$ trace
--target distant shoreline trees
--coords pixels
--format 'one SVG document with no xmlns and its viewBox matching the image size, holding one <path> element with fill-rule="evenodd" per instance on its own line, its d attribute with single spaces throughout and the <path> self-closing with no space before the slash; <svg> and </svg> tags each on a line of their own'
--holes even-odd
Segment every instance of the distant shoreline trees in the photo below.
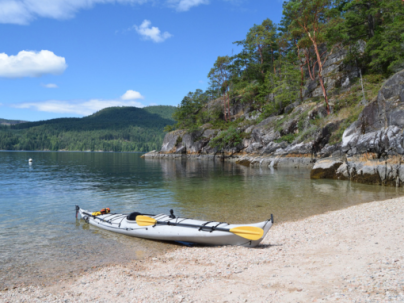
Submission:
<svg viewBox="0 0 404 303">
<path fill-rule="evenodd" d="M 73 151 L 103 151 L 126 152 L 132 151 L 143 152 L 160 149 L 163 141 L 164 133 L 163 129 L 168 125 L 172 125 L 175 121 L 171 118 L 175 108 L 170 106 L 154 106 L 142 109 L 131 107 L 123 107 L 107 108 L 87 117 L 81 118 L 68 118 L 26 123 L 5 127 L 0 127 L 0 150 L 45 150 L 56 151 L 60 150 Z"/>
</svg>

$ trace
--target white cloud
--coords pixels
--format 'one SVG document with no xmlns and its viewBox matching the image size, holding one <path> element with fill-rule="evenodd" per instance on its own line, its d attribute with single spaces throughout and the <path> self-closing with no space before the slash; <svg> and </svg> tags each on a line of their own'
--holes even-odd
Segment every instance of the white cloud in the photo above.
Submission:
<svg viewBox="0 0 404 303">
<path fill-rule="evenodd" d="M 141 108 L 145 106 L 141 103 L 136 101 L 110 100 L 106 100 L 93 99 L 86 101 L 66 101 L 52 100 L 40 102 L 26 103 L 11 106 L 15 108 L 26 109 L 33 109 L 38 111 L 56 113 L 72 114 L 76 114 L 85 116 L 90 115 L 100 110 L 108 107 L 125 106 L 131 106 Z"/>
<path fill-rule="evenodd" d="M 209 4 L 209 0 L 168 0 L 168 2 L 174 6 L 175 6 L 178 11 L 187 11 L 191 8 L 195 6 L 198 6 L 202 4 Z"/>
<path fill-rule="evenodd" d="M 48 84 L 41 84 L 43 87 L 48 88 L 57 88 L 59 87 L 55 84 L 50 83 Z"/>
<path fill-rule="evenodd" d="M 142 24 L 139 26 L 134 25 L 133 27 L 137 32 L 139 34 L 145 38 L 146 39 L 151 40 L 157 43 L 162 42 L 172 36 L 170 33 L 166 32 L 162 33 L 158 27 L 151 27 L 151 22 L 148 20 L 144 20 Z"/>
<path fill-rule="evenodd" d="M 64 57 L 57 56 L 52 52 L 47 50 L 43 50 L 39 52 L 29 51 L 21 51 L 15 56 L 9 56 L 4 53 L 0 53 L 0 77 L 12 78 L 29 77 L 38 77 L 47 74 L 62 74 L 67 67 Z"/>
<path fill-rule="evenodd" d="M 30 102 L 19 104 L 11 105 L 11 107 L 23 109 L 31 109 L 44 112 L 72 114 L 76 114 L 85 116 L 90 115 L 100 110 L 108 107 L 125 106 L 129 106 L 141 108 L 145 106 L 141 103 L 134 99 L 144 99 L 144 97 L 138 92 L 132 90 L 128 90 L 125 94 L 121 96 L 121 99 L 106 100 L 96 99 L 76 101 L 69 101 L 51 100 L 39 102 Z"/>
<path fill-rule="evenodd" d="M 121 99 L 124 100 L 129 100 L 144 99 L 144 95 L 143 97 L 139 92 L 131 90 L 128 90 L 125 94 L 121 96 Z"/>
<path fill-rule="evenodd" d="M 0 0 L 0 23 L 22 24 L 20 25 L 28 24 L 37 18 L 43 17 L 57 19 L 66 19 L 73 18 L 78 11 L 82 9 L 88 9 L 97 4 L 110 3 L 135 4 L 143 4 L 152 0 Z"/>
</svg>

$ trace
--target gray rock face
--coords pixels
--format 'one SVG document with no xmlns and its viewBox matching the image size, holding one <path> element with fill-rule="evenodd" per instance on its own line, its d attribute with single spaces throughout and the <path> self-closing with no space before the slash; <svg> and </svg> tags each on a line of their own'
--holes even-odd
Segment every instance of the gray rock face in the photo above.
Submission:
<svg viewBox="0 0 404 303">
<path fill-rule="evenodd" d="M 323 128 L 318 130 L 315 136 L 315 139 L 312 146 L 312 151 L 315 153 L 320 153 L 328 143 L 330 138 L 333 131 L 337 130 L 341 122 L 342 121 L 335 121 L 337 122 L 332 122 L 328 124 Z M 328 147 L 328 150 L 325 150 L 324 153 L 334 152 L 336 150 L 337 146 L 332 147 L 334 148 Z"/>
<path fill-rule="evenodd" d="M 346 49 L 341 49 L 339 50 L 334 50 L 334 52 L 329 55 L 323 66 L 324 83 L 328 91 L 331 91 L 336 88 L 343 90 L 349 89 L 349 86 L 353 79 L 359 77 L 359 73 L 358 69 L 354 66 L 345 65 L 343 61 L 349 51 Z M 306 88 L 304 93 L 305 98 L 316 97 L 323 97 L 323 92 L 320 86 L 318 79 L 314 80 L 308 80 L 306 84 Z M 365 48 L 365 42 L 359 42 L 357 46 L 359 52 L 363 52 Z M 316 75 L 317 73 L 318 66 L 316 69 Z M 325 52 L 325 49 L 321 50 Z"/>
<path fill-rule="evenodd" d="M 203 147 L 204 147 L 209 143 L 209 139 L 203 137 L 203 131 L 195 131 L 193 132 L 184 134 L 182 139 L 188 153 L 199 153 Z"/>
<path fill-rule="evenodd" d="M 219 131 L 214 129 L 206 129 L 203 133 L 202 137 L 203 136 L 205 138 L 211 138 L 215 136 Z"/>
<path fill-rule="evenodd" d="M 182 137 L 185 133 L 186 132 L 182 130 L 178 130 L 166 134 L 162 145 L 161 152 L 166 153 L 174 152 L 175 150 L 176 144 L 177 146 L 178 141 L 182 141 Z"/>
<path fill-rule="evenodd" d="M 261 145 L 261 148 L 271 142 L 275 140 L 281 136 L 280 133 L 275 130 L 271 127 L 271 124 L 275 121 L 279 119 L 278 117 L 269 117 L 258 124 L 254 127 L 252 128 L 251 133 L 251 140 L 252 138 L 251 144 L 258 143 Z"/>
<path fill-rule="evenodd" d="M 287 143 L 285 142 L 278 143 L 274 142 L 270 142 L 266 147 L 262 149 L 261 154 L 271 154 L 275 152 L 280 149 L 285 150 L 283 149 L 287 148 Z"/>
<path fill-rule="evenodd" d="M 379 158 L 386 155 L 404 154 L 403 142 L 404 116 L 404 70 L 387 80 L 380 91 L 376 100 L 365 107 L 359 117 L 343 134 L 342 149 L 350 156 L 363 153 L 371 152 L 377 154 Z"/>
<path fill-rule="evenodd" d="M 289 105 L 285 107 L 284 112 L 286 114 L 288 114 L 292 112 L 294 108 L 295 108 L 301 103 L 299 102 L 295 102 L 291 104 L 289 104 Z"/>
</svg>

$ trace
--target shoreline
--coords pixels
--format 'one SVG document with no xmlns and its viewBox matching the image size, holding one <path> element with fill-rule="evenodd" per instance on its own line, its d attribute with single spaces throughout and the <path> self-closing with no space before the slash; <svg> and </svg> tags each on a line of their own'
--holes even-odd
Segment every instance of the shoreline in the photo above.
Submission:
<svg viewBox="0 0 404 303">
<path fill-rule="evenodd" d="M 259 248 L 253 249 L 238 247 L 183 247 L 159 256 L 132 262 L 125 266 L 120 265 L 102 268 L 73 280 L 49 287 L 26 287 L 0 292 L 0 301 L 5 302 L 37 301 L 44 302 L 76 302 L 85 300 L 103 302 L 110 302 L 112 296 L 115 302 L 210 302 L 214 301 L 243 302 L 315 302 L 320 300 L 333 301 L 337 300 L 362 302 L 383 300 L 390 302 L 404 301 L 404 248 L 401 243 L 404 236 L 404 196 L 383 201 L 364 203 L 344 209 L 313 216 L 298 221 L 275 224 L 269 232 Z"/>
</svg>

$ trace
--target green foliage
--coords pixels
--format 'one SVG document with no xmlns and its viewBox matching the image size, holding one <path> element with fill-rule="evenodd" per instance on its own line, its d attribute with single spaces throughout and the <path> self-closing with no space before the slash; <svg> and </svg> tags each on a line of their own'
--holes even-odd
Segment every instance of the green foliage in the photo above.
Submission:
<svg viewBox="0 0 404 303">
<path fill-rule="evenodd" d="M 217 60 L 216 61 L 210 71 L 208 75 L 209 81 L 210 79 L 210 84 L 214 91 L 217 90 L 222 94 L 226 93 L 228 91 L 229 85 L 229 81 L 231 74 L 229 66 L 231 61 L 230 57 L 228 56 L 218 56 Z"/>
<path fill-rule="evenodd" d="M 225 131 L 220 132 L 217 136 L 210 141 L 209 145 L 212 147 L 216 147 L 220 150 L 222 150 L 225 148 L 231 148 L 236 146 L 242 142 L 242 135 L 239 130 L 232 126 L 230 128 Z"/>
<path fill-rule="evenodd" d="M 373 71 L 380 71 L 389 74 L 396 72 L 404 68 L 404 5 L 402 1 L 398 0 L 382 0 L 380 4 L 381 19 L 379 27 L 376 31 L 374 37 L 370 39 L 367 45 L 367 52 L 371 58 L 369 65 Z"/>
<path fill-rule="evenodd" d="M 364 81 L 373 84 L 377 84 L 383 81 L 384 79 L 383 75 L 379 74 L 369 74 L 364 77 Z"/>
<path fill-rule="evenodd" d="M 203 124 L 204 120 L 208 120 L 207 117 L 200 119 L 198 115 L 202 108 L 208 103 L 209 99 L 208 94 L 199 89 L 194 92 L 189 92 L 187 96 L 184 97 L 180 105 L 176 109 L 172 116 L 177 121 L 176 128 L 188 129 L 188 130 L 193 128 L 199 124 Z"/>
<path fill-rule="evenodd" d="M 151 114 L 153 114 L 157 115 L 162 118 L 165 119 L 173 121 L 173 114 L 175 111 L 175 107 L 171 106 L 158 105 L 156 106 L 150 106 L 143 108 L 146 111 Z"/>
<path fill-rule="evenodd" d="M 288 142 L 289 144 L 293 142 L 296 139 L 297 135 L 295 134 L 289 134 L 284 136 L 283 136 L 280 138 L 275 140 L 275 142 L 279 143 L 284 142 Z"/>
<path fill-rule="evenodd" d="M 333 20 L 339 19 L 328 30 L 328 44 L 342 43 L 350 48 L 349 56 L 345 60 L 353 65 L 375 73 L 382 73 L 387 75 L 404 68 L 404 5 L 403 0 L 337 0 L 333 9 Z M 359 50 L 360 41 L 366 41 L 365 52 Z"/>
<path fill-rule="evenodd" d="M 287 60 L 283 59 L 279 59 L 277 63 L 278 67 L 278 74 L 269 73 L 267 77 L 269 83 L 271 81 L 273 86 L 272 93 L 274 97 L 274 102 L 277 103 L 279 108 L 283 108 L 292 103 L 298 100 L 299 95 L 300 81 L 300 72 Z"/>
<path fill-rule="evenodd" d="M 7 128 L 0 128 L 0 149 L 7 150 L 75 150 L 82 151 L 86 150 L 97 151 L 147 151 L 160 149 L 164 137 L 163 128 L 168 125 L 173 124 L 174 120 L 163 118 L 171 116 L 174 108 L 165 106 L 157 106 L 150 108 L 118 107 L 106 108 L 90 116 L 82 118 L 68 118 L 18 124 Z"/>
<path fill-rule="evenodd" d="M 178 146 L 181 142 L 182 144 L 182 140 L 183 141 L 181 136 L 178 136 L 176 142 L 176 146 Z"/>
<path fill-rule="evenodd" d="M 255 79 L 263 81 L 266 73 L 270 69 L 272 64 L 277 56 L 276 51 L 278 50 L 277 39 L 277 27 L 270 19 L 266 19 L 259 25 L 254 25 L 247 34 L 246 39 L 234 42 L 235 44 L 243 46 L 243 50 L 240 56 L 235 57 L 240 66 L 245 70 L 247 70 L 249 75 L 253 74 Z"/>
<path fill-rule="evenodd" d="M 176 128 L 172 125 L 167 125 L 167 126 L 163 128 L 164 132 L 170 132 L 174 130 Z"/>
</svg>

